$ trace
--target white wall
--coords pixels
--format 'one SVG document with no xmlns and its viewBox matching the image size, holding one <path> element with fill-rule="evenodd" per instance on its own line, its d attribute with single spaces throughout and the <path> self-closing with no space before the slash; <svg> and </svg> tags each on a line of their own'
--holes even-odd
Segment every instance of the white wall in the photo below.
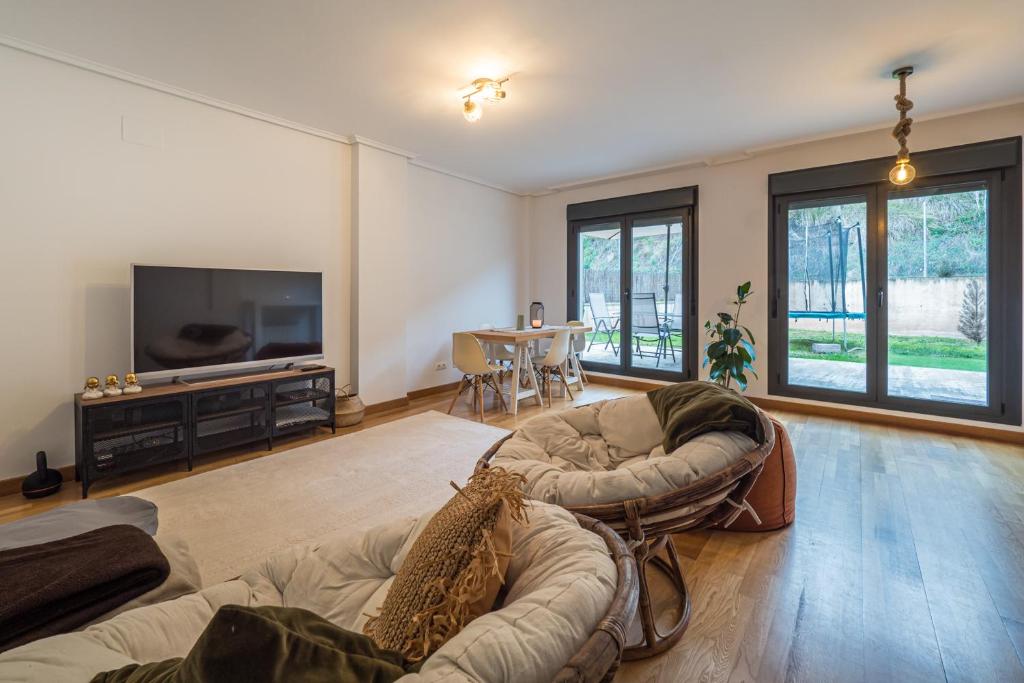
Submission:
<svg viewBox="0 0 1024 683">
<path fill-rule="evenodd" d="M 745 320 L 765 350 L 767 333 L 768 223 L 768 175 L 772 173 L 890 155 L 894 154 L 893 142 L 887 131 L 882 130 L 803 144 L 760 153 L 750 159 L 714 166 L 702 166 L 590 185 L 533 198 L 531 208 L 530 264 L 532 297 L 544 302 L 551 318 L 564 315 L 566 296 L 566 206 L 573 203 L 691 185 L 699 185 L 699 299 L 698 322 L 708 319 L 725 306 L 737 284 L 751 279 L 756 296 L 744 310 Z M 916 122 L 910 142 L 911 152 L 1024 134 L 1024 105 L 1016 105 L 940 119 Z M 767 373 L 761 373 L 761 381 L 754 381 L 748 392 L 754 396 L 767 395 Z"/>
<path fill-rule="evenodd" d="M 526 232 L 522 228 L 523 198 L 411 164 L 408 177 L 409 249 L 409 282 L 406 318 L 407 386 L 409 390 L 426 388 L 458 380 L 461 375 L 453 369 L 438 371 L 434 367 L 437 360 L 451 364 L 451 332 L 474 329 L 486 323 L 498 326 L 514 325 L 517 312 L 525 312 L 527 273 L 523 260 Z"/>
<path fill-rule="evenodd" d="M 280 127 L 0 46 L 0 79 L 4 92 L 0 116 L 0 309 L 5 326 L 0 336 L 0 416 L 0 479 L 31 471 L 35 450 L 47 450 L 53 466 L 73 463 L 73 417 L 71 397 L 88 375 L 122 374 L 129 368 L 129 263 L 315 270 L 324 272 L 326 362 L 337 366 L 339 383 L 347 382 L 349 350 L 349 146 Z M 129 130 L 157 146 L 122 142 L 122 116 Z"/>
<path fill-rule="evenodd" d="M 354 386 L 364 402 L 370 405 L 406 397 L 405 317 L 409 294 L 407 227 L 408 166 L 406 157 L 357 143 L 353 149 L 353 186 L 352 253 L 356 256 L 353 265 L 353 314 L 358 323 L 354 329 L 353 358 Z"/>
<path fill-rule="evenodd" d="M 323 271 L 325 361 L 336 367 L 339 386 L 352 381 L 369 404 L 405 397 L 407 392 L 457 380 L 454 370 L 436 372 L 434 362 L 450 359 L 450 332 L 489 323 L 510 324 L 529 299 L 527 199 L 412 164 L 405 156 L 369 144 L 350 145 L 0 46 L 0 80 L 5 86 L 4 106 L 0 108 L 0 255 L 0 309 L 8 327 L 0 337 L 0 375 L 11 390 L 0 397 L 0 479 L 28 473 L 36 450 L 46 450 L 54 467 L 73 463 L 73 396 L 88 375 L 123 374 L 129 367 L 128 289 L 131 262 Z"/>
</svg>

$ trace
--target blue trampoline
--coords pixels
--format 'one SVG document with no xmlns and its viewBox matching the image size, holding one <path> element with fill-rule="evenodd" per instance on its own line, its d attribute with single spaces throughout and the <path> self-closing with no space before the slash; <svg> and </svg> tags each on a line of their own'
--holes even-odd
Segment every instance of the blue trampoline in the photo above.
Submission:
<svg viewBox="0 0 1024 683">
<path fill-rule="evenodd" d="M 815 319 L 832 321 L 832 336 L 835 341 L 837 320 L 842 322 L 842 350 L 848 352 L 846 320 L 863 320 L 867 317 L 865 311 L 850 311 L 848 305 L 846 292 L 848 277 L 851 242 L 856 248 L 862 302 L 866 302 L 865 259 L 861 226 L 859 222 L 845 227 L 837 217 L 823 224 L 805 227 L 800 235 L 791 230 L 789 242 L 791 271 L 794 262 L 798 263 L 801 255 L 804 264 L 803 281 L 805 285 L 805 307 L 801 310 L 792 310 L 792 300 L 788 314 L 789 319 Z M 810 266 L 810 253 L 820 254 L 827 253 L 827 263 L 817 263 L 815 269 Z M 812 281 L 829 285 L 825 288 L 826 298 L 815 297 L 815 288 L 811 286 Z M 790 281 L 801 281 L 793 278 L 791 272 Z"/>
</svg>

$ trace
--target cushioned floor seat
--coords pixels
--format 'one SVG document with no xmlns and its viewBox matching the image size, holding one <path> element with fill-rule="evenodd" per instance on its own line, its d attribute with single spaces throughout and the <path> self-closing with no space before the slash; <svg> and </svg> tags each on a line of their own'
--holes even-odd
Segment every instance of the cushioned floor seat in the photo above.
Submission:
<svg viewBox="0 0 1024 683">
<path fill-rule="evenodd" d="M 765 532 L 784 528 L 795 520 L 795 502 L 797 486 L 797 472 L 795 456 L 791 439 L 783 424 L 775 418 L 770 417 L 776 436 L 775 445 L 765 460 L 764 468 L 747 497 L 747 501 L 758 516 L 757 520 L 746 510 L 727 528 L 731 531 Z"/>
<path fill-rule="evenodd" d="M 525 491 L 530 498 L 569 507 L 609 503 L 634 498 L 658 496 L 684 487 L 736 463 L 756 447 L 751 438 L 737 432 L 712 432 L 696 437 L 667 455 L 662 446 L 662 430 L 653 408 L 645 394 L 594 403 L 581 408 L 543 415 L 527 422 L 499 447 L 490 463 L 522 474 L 527 480 Z"/>
<path fill-rule="evenodd" d="M 291 606 L 305 608 L 348 630 L 358 631 L 383 602 L 393 578 L 417 536 L 429 519 L 429 515 L 383 525 L 367 532 L 335 536 L 318 544 L 299 546 L 274 556 L 239 578 L 172 601 L 133 610 L 76 633 L 44 639 L 0 654 L 0 681 L 89 680 L 94 674 L 131 664 L 185 656 L 217 610 L 223 604 Z M 419 673 L 402 677 L 402 681 L 550 681 L 583 646 L 606 617 L 615 598 L 619 573 L 603 538 L 581 528 L 574 517 L 562 508 L 533 502 L 529 507 L 530 526 L 513 526 L 511 562 L 507 574 L 508 590 L 501 607 L 475 620 L 425 661 Z"/>
<path fill-rule="evenodd" d="M 682 637 L 689 621 L 690 599 L 680 560 L 670 535 L 696 529 L 729 527 L 741 513 L 751 510 L 747 498 L 774 446 L 776 433 L 767 415 L 728 390 L 703 383 L 683 383 L 655 392 L 610 400 L 534 418 L 492 446 L 478 461 L 477 468 L 497 466 L 522 474 L 527 497 L 555 504 L 604 523 L 628 541 L 636 560 L 639 580 L 638 634 L 634 633 L 622 658 L 637 659 L 664 652 Z M 667 440 L 652 400 L 680 415 L 690 411 L 691 420 L 706 419 L 705 423 L 679 425 L 695 436 L 668 454 L 661 444 Z M 671 611 L 671 627 L 656 616 L 648 584 L 651 569 L 670 582 L 678 599 Z M 764 441 L 757 443 L 745 434 L 754 432 Z"/>
</svg>

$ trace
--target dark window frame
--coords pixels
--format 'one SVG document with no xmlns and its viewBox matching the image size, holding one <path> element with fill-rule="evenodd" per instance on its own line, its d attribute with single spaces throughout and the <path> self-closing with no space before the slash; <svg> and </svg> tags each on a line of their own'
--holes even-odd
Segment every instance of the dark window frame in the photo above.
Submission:
<svg viewBox="0 0 1024 683">
<path fill-rule="evenodd" d="M 769 280 L 771 297 L 768 326 L 768 391 L 775 395 L 1007 424 L 1021 425 L 1021 390 L 1022 278 L 1021 137 L 914 153 L 913 162 L 918 171 L 917 180 L 902 189 L 889 184 L 886 173 L 896 159 L 890 157 L 769 175 Z M 988 407 L 887 395 L 888 365 L 887 351 L 888 309 L 878 295 L 888 298 L 887 211 L 890 196 L 918 194 L 984 182 L 989 192 L 989 243 L 988 256 L 989 306 Z M 865 332 L 868 358 L 866 392 L 860 393 L 788 384 L 788 204 L 803 199 L 865 196 L 868 206 L 866 273 L 867 289 Z M 990 297 L 993 291 L 1001 292 L 997 302 Z"/>
<path fill-rule="evenodd" d="M 579 316 L 579 236 L 589 226 L 619 221 L 622 232 L 620 259 L 620 292 L 630 292 L 632 280 L 632 259 L 625 256 L 631 248 L 632 220 L 682 215 L 683 219 L 682 282 L 683 301 L 686 309 L 683 325 L 683 343 L 681 372 L 632 366 L 632 354 L 620 354 L 620 364 L 609 364 L 583 360 L 582 364 L 585 370 L 649 379 L 680 381 L 697 379 L 699 374 L 697 347 L 699 340 L 697 328 L 697 305 L 698 231 L 697 186 L 575 204 L 567 206 L 567 320 Z M 631 340 L 632 316 L 631 296 L 623 299 L 620 311 L 620 340 Z M 618 211 L 610 214 L 605 211 Z"/>
</svg>

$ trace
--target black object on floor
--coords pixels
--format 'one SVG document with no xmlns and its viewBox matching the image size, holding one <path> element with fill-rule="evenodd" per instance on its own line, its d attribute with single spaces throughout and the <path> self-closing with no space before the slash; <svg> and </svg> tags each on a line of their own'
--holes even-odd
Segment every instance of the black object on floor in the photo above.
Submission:
<svg viewBox="0 0 1024 683">
<path fill-rule="evenodd" d="M 22 484 L 22 493 L 27 498 L 41 498 L 55 493 L 60 489 L 63 479 L 62 473 L 54 469 L 47 468 L 47 460 L 45 451 L 39 451 L 36 455 L 36 471 L 26 477 Z"/>
</svg>

